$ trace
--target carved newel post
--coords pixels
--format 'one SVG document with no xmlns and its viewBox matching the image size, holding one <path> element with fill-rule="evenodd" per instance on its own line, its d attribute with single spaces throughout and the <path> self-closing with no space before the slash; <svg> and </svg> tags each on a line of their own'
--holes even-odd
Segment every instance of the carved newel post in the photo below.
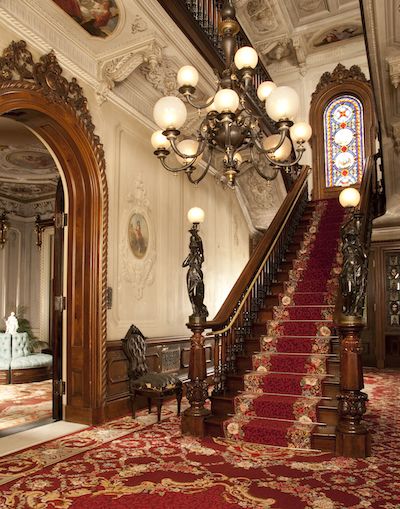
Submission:
<svg viewBox="0 0 400 509">
<path fill-rule="evenodd" d="M 366 408 L 367 395 L 362 390 L 364 386 L 362 366 L 362 358 L 361 333 L 364 327 L 363 315 L 368 267 L 364 243 L 361 232 L 361 227 L 363 216 L 354 208 L 351 212 L 349 219 L 342 227 L 341 232 L 343 263 L 340 279 L 339 298 L 335 319 L 340 341 L 341 379 L 338 400 L 339 421 L 336 430 L 336 451 L 338 455 L 349 457 L 367 457 L 370 453 L 370 438 L 368 430 L 362 421 Z M 348 187 L 340 196 L 340 203 L 346 207 L 356 207 L 359 202 L 360 196 L 357 190 Z"/>
<path fill-rule="evenodd" d="M 182 433 L 197 436 L 204 436 L 204 419 L 210 412 L 203 407 L 208 397 L 208 384 L 206 378 L 206 363 L 203 332 L 206 326 L 208 311 L 203 302 L 204 298 L 204 289 L 203 274 L 201 268 L 204 258 L 203 246 L 199 231 L 199 225 L 204 219 L 204 213 L 202 209 L 195 207 L 189 210 L 188 217 L 189 221 L 193 223 L 190 231 L 189 254 L 183 263 L 182 267 L 188 267 L 187 278 L 187 289 L 193 312 L 186 326 L 192 331 L 189 367 L 189 381 L 186 385 L 186 393 L 190 406 L 182 415 Z"/>
</svg>

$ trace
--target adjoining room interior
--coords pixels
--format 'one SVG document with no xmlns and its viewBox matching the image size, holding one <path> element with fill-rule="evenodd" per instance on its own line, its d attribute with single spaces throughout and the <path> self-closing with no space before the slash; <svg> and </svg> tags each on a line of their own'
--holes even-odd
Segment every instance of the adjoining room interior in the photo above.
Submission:
<svg viewBox="0 0 400 509">
<path fill-rule="evenodd" d="M 54 219 L 56 192 L 60 176 L 53 158 L 42 142 L 24 125 L 10 118 L 0 117 L 0 226 L 1 230 L 0 249 L 0 313 L 1 373 L 0 396 L 0 436 L 22 431 L 40 424 L 53 423 L 53 310 L 54 252 Z M 6 326 L 17 319 L 16 334 L 5 335 Z"/>
</svg>

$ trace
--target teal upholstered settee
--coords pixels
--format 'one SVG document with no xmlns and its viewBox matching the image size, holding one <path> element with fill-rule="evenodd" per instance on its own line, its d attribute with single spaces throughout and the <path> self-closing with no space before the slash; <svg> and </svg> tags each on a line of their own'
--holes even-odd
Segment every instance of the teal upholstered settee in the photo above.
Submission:
<svg viewBox="0 0 400 509">
<path fill-rule="evenodd" d="M 34 353 L 26 332 L 12 334 L 0 333 L 0 383 L 4 384 L 11 383 L 18 383 L 38 381 L 47 379 L 51 377 L 52 367 L 52 356 L 48 354 L 38 353 Z"/>
</svg>

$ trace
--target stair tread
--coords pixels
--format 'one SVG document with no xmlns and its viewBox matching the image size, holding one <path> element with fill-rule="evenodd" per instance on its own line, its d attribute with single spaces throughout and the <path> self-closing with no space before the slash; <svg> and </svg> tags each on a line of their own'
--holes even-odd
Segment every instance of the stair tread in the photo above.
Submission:
<svg viewBox="0 0 400 509">
<path fill-rule="evenodd" d="M 244 439 L 258 443 L 277 445 L 299 443 L 293 434 L 293 423 L 305 424 L 311 441 L 308 446 L 333 451 L 337 417 L 340 359 L 337 353 L 338 337 L 335 333 L 331 317 L 335 307 L 325 282 L 332 277 L 332 269 L 338 247 L 339 227 L 342 222 L 343 210 L 331 200 L 322 202 L 318 201 L 308 204 L 290 242 L 270 290 L 257 312 L 256 319 L 251 325 L 251 331 L 245 342 L 245 351 L 236 356 L 238 372 L 226 375 L 229 392 L 211 398 L 215 415 L 205 419 L 214 435 L 223 431 L 230 437 L 236 435 L 235 426 L 241 427 Z M 310 260 L 296 283 L 297 271 L 300 267 L 297 261 L 303 256 L 302 248 L 309 249 Z M 293 277 L 298 290 L 290 295 L 289 306 L 282 307 L 282 297 Z M 310 244 L 304 243 L 311 226 L 316 226 L 317 238 Z M 229 430 L 230 423 L 225 422 L 232 413 L 235 425 Z M 306 372 L 324 370 L 328 373 Z M 278 315 L 282 308 L 286 313 Z M 305 417 L 313 420 L 307 423 Z"/>
</svg>

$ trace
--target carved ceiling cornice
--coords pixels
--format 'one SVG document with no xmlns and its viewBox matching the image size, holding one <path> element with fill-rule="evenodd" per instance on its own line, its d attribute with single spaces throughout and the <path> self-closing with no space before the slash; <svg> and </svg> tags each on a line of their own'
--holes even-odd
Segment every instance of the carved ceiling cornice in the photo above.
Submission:
<svg viewBox="0 0 400 509">
<path fill-rule="evenodd" d="M 339 63 L 335 68 L 332 73 L 328 72 L 323 73 L 317 86 L 312 96 L 313 98 L 317 95 L 323 90 L 336 84 L 341 84 L 347 81 L 351 80 L 355 80 L 367 83 L 369 82 L 359 66 L 358 65 L 354 65 L 347 69 L 343 64 Z"/>
</svg>

